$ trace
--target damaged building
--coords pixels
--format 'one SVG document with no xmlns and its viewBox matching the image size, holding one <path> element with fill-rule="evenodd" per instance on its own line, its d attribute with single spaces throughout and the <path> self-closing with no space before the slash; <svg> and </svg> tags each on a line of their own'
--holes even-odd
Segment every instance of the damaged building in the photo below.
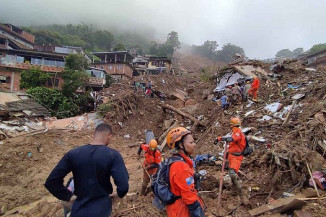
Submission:
<svg viewBox="0 0 326 217">
<path fill-rule="evenodd" d="M 117 81 L 132 77 L 133 73 L 133 69 L 132 64 L 133 57 L 129 52 L 125 51 L 115 51 L 111 52 L 93 52 L 92 54 L 100 59 L 99 61 L 95 61 L 93 58 L 93 61 L 92 66 L 98 69 L 105 70 L 107 74 L 111 75 L 113 79 Z"/>
</svg>

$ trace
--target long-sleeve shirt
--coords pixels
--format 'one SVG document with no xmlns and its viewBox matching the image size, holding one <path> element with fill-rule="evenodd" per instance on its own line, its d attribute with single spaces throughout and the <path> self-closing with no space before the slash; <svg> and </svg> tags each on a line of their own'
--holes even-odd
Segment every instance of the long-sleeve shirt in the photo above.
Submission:
<svg viewBox="0 0 326 217">
<path fill-rule="evenodd" d="M 252 83 L 251 89 L 254 90 L 258 90 L 258 89 L 260 85 L 260 80 L 259 82 L 258 78 L 255 78 Z"/>
<path fill-rule="evenodd" d="M 77 198 L 72 207 L 71 217 L 90 217 L 94 216 L 101 217 L 106 217 L 110 215 L 112 207 L 111 200 L 108 195 L 114 191 L 110 180 L 111 175 L 117 188 L 117 193 L 120 198 L 124 197 L 127 193 L 129 189 L 129 176 L 122 157 L 119 152 L 103 145 L 84 145 L 71 150 L 67 153 L 63 157 L 53 170 L 46 181 L 45 186 L 55 197 L 68 202 L 73 194 L 63 185 L 63 179 L 68 173 L 72 171 L 74 179 L 74 183 L 75 189 L 74 193 L 77 197 Z"/>
<path fill-rule="evenodd" d="M 195 188 L 194 172 L 194 167 L 193 162 L 190 158 L 183 154 L 179 153 L 182 158 L 183 158 L 185 162 L 180 161 L 174 163 L 170 166 L 169 177 L 171 191 L 175 196 L 179 196 L 182 198 L 177 199 L 173 204 L 167 205 L 167 217 L 190 217 L 188 205 L 194 204 L 197 201 L 203 204 L 202 199 L 197 195 L 197 191 Z"/>
</svg>

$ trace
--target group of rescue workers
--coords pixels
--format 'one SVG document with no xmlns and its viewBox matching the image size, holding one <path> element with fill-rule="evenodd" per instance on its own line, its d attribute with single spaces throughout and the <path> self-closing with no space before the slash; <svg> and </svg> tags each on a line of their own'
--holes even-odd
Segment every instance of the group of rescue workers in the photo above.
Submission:
<svg viewBox="0 0 326 217">
<path fill-rule="evenodd" d="M 107 217 L 111 215 L 112 203 L 117 197 L 123 198 L 127 193 L 129 188 L 129 176 L 122 157 L 118 151 L 107 147 L 112 137 L 112 128 L 107 124 L 102 123 L 96 127 L 93 140 L 91 143 L 73 149 L 64 156 L 50 174 L 46 181 L 45 186 L 54 196 L 63 201 L 69 202 L 64 204 L 65 213 L 71 212 L 70 217 L 84 217 L 88 216 Z M 205 217 L 205 205 L 196 188 L 195 164 L 192 158 L 196 145 L 192 132 L 182 127 L 177 127 L 169 131 L 166 138 L 167 145 L 171 150 L 172 156 L 162 161 L 161 154 L 158 148 L 157 142 L 154 138 L 147 144 L 141 144 L 137 152 L 139 160 L 142 151 L 145 151 L 145 159 L 142 164 L 143 170 L 143 180 L 140 191 L 141 195 L 146 195 L 148 185 L 153 177 L 159 173 L 162 162 L 169 162 L 168 179 L 168 191 L 175 197 L 172 203 L 165 204 L 168 217 Z M 230 125 L 233 133 L 228 137 L 217 137 L 215 142 L 224 141 L 229 143 L 227 154 L 229 175 L 244 205 L 249 203 L 247 196 L 244 190 L 241 186 L 241 182 L 238 176 L 239 169 L 243 160 L 243 152 L 246 146 L 246 138 L 240 128 L 241 122 L 239 118 L 230 118 Z M 64 186 L 64 178 L 71 171 L 73 175 L 73 180 L 68 185 Z M 117 187 L 117 193 L 113 194 L 113 188 L 109 178 L 112 177 Z M 169 159 L 179 159 L 172 161 Z"/>
<path fill-rule="evenodd" d="M 229 108 L 230 105 L 236 105 L 242 103 L 240 102 L 245 102 L 250 98 L 248 97 L 252 97 L 251 100 L 255 102 L 258 102 L 258 91 L 260 84 L 260 82 L 257 76 L 254 76 L 253 79 L 252 84 L 250 80 L 245 81 L 247 82 L 239 83 L 235 83 L 232 87 L 232 85 L 227 86 L 224 92 L 224 93 L 220 99 L 221 103 L 221 105 L 224 110 Z"/>
<path fill-rule="evenodd" d="M 166 206 L 167 215 L 170 217 L 198 217 L 205 216 L 204 212 L 205 208 L 203 200 L 199 196 L 196 188 L 195 167 L 194 162 L 191 156 L 194 152 L 196 145 L 193 137 L 192 132 L 182 127 L 178 127 L 171 130 L 166 137 L 168 147 L 173 151 L 171 156 L 178 156 L 183 159 L 170 165 L 169 176 L 169 184 L 170 190 L 177 198 L 173 203 Z M 232 129 L 232 133 L 230 137 L 218 137 L 215 142 L 226 141 L 230 142 L 229 145 L 227 157 L 229 163 L 228 169 L 229 175 L 241 200 L 244 205 L 248 205 L 249 202 L 245 191 L 242 187 L 238 174 L 243 158 L 242 154 L 246 145 L 246 138 L 240 128 L 241 122 L 239 118 L 231 118 L 230 125 Z M 141 195 L 146 195 L 147 187 L 150 181 L 151 176 L 157 172 L 161 158 L 161 154 L 157 147 L 157 141 L 153 139 L 147 144 L 141 144 L 138 151 L 138 157 L 143 149 L 145 152 L 145 159 L 143 163 L 143 167 L 144 171 L 143 176 L 143 180 L 141 190 Z"/>
<path fill-rule="evenodd" d="M 88 216 L 107 217 L 111 215 L 113 201 L 118 197 L 123 198 L 129 190 L 129 176 L 122 157 L 119 152 L 108 147 L 112 137 L 112 130 L 110 125 L 102 123 L 97 126 L 95 130 L 93 141 L 86 145 L 80 146 L 69 151 L 60 161 L 46 180 L 45 186 L 54 196 L 63 201 L 65 215 L 70 212 L 70 217 L 84 217 Z M 163 160 L 156 140 L 152 139 L 146 144 L 140 144 L 137 154 L 139 161 L 143 150 L 145 159 L 142 164 L 143 172 L 143 179 L 140 191 L 141 195 L 145 196 L 149 190 L 148 185 L 151 181 L 151 186 L 155 199 L 159 199 L 166 208 L 168 217 L 205 217 L 205 207 L 203 199 L 198 195 L 196 165 L 192 158 L 196 145 L 192 132 L 182 127 L 177 127 L 169 131 L 166 138 L 167 145 L 171 150 L 172 156 Z M 245 206 L 249 203 L 246 193 L 242 188 L 238 173 L 244 156 L 247 140 L 240 128 L 241 122 L 239 118 L 230 118 L 230 125 L 233 133 L 228 137 L 217 137 L 215 143 L 224 141 L 229 145 L 227 150 L 228 172 L 236 191 Z M 232 104 L 236 104 L 242 95 L 242 101 L 252 95 L 253 101 L 257 101 L 257 94 L 259 86 L 259 79 L 255 76 L 251 85 L 248 81 L 242 89 L 236 84 L 231 88 L 226 88 L 225 95 L 221 99 L 223 107 L 223 98 L 232 99 Z M 155 180 L 160 180 L 159 176 L 163 169 L 163 165 L 168 165 L 166 180 L 166 185 L 160 186 L 158 190 L 168 195 L 159 195 L 153 186 Z M 151 82 L 146 85 L 135 82 L 135 91 L 151 89 Z M 64 177 L 72 171 L 73 177 L 65 187 L 64 183 Z M 112 177 L 117 187 L 115 194 L 109 177 Z M 174 197 L 169 202 L 165 202 L 161 199 L 169 195 Z"/>
</svg>

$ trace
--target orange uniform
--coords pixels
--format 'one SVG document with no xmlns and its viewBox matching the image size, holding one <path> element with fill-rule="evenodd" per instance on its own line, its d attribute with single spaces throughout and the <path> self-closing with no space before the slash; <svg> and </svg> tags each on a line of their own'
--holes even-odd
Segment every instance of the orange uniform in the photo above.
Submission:
<svg viewBox="0 0 326 217">
<path fill-rule="evenodd" d="M 239 170 L 243 159 L 243 155 L 237 156 L 236 156 L 231 153 L 237 154 L 235 153 L 241 153 L 245 149 L 246 143 L 245 135 L 243 133 L 240 128 L 236 127 L 233 127 L 232 130 L 233 131 L 232 135 L 233 141 L 231 142 L 230 143 L 228 151 L 229 153 L 228 158 L 229 164 L 229 168 L 233 169 L 238 173 Z"/>
<path fill-rule="evenodd" d="M 258 78 L 254 78 L 253 82 L 251 86 L 251 89 L 249 91 L 249 95 L 250 95 L 252 94 L 254 99 L 257 100 L 258 95 L 257 97 L 257 95 L 260 84 L 260 82 Z"/>
<path fill-rule="evenodd" d="M 203 202 L 197 194 L 197 190 L 195 189 L 193 161 L 190 158 L 183 154 L 179 153 L 181 157 L 186 161 L 184 162 L 176 162 L 171 165 L 169 174 L 169 178 L 171 190 L 172 193 L 177 196 L 181 196 L 181 198 L 176 200 L 173 204 L 167 205 L 167 213 L 168 217 L 188 217 L 190 216 L 189 212 L 188 205 L 195 203 L 196 201 L 200 202 L 200 203 L 203 208 Z"/>
<path fill-rule="evenodd" d="M 143 163 L 145 169 L 149 168 L 151 165 L 155 164 L 159 164 L 161 161 L 161 154 L 159 150 L 157 149 L 154 151 L 150 150 L 149 145 L 145 144 L 142 144 L 141 147 L 142 151 L 143 149 L 145 153 L 145 159 Z M 157 172 L 157 168 L 151 168 L 147 170 L 150 175 L 152 175 Z"/>
</svg>

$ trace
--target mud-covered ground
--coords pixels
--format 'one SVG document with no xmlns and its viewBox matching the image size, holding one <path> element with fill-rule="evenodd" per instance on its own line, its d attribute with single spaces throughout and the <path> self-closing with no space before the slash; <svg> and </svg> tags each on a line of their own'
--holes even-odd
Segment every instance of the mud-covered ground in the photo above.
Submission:
<svg viewBox="0 0 326 217">
<path fill-rule="evenodd" d="M 251 198 L 249 207 L 240 206 L 231 214 L 235 216 L 250 216 L 248 210 L 276 200 L 298 183 L 303 183 L 292 190 L 292 194 L 303 193 L 306 197 L 314 195 L 307 183 L 308 175 L 305 166 L 307 161 L 313 169 L 325 168 L 325 160 L 322 156 L 323 152 L 315 145 L 315 141 L 326 139 L 325 122 L 314 116 L 326 109 L 326 77 L 324 71 L 308 71 L 298 63 L 291 63 L 279 74 L 283 75 L 282 79 L 273 81 L 261 76 L 261 88 L 259 94 L 259 103 L 250 105 L 246 103 L 233 106 L 225 112 L 220 107 L 218 103 L 206 100 L 203 96 L 204 90 L 212 91 L 215 86 L 211 83 L 202 83 L 198 77 L 187 75 L 181 76 L 165 75 L 145 77 L 143 81 L 152 80 L 153 88 L 165 93 L 167 97 L 166 103 L 187 111 L 196 118 L 200 118 L 207 126 L 195 129 L 194 134 L 197 141 L 197 149 L 195 154 L 210 154 L 218 156 L 223 148 L 221 144 L 214 145 L 215 137 L 224 135 L 230 131 L 228 123 L 231 116 L 239 116 L 243 121 L 243 127 L 252 127 L 251 134 L 265 138 L 267 142 L 258 142 L 251 139 L 250 144 L 255 147 L 254 154 L 245 158 L 241 168 L 244 175 L 240 175 L 243 185 Z M 65 153 L 75 147 L 88 143 L 92 137 L 92 130 L 73 131 L 69 130 L 55 130 L 35 135 L 23 136 L 4 140 L 0 148 L 0 205 L 7 216 L 62 216 L 61 204 L 44 189 L 44 183 L 49 173 Z M 136 157 L 138 146 L 144 138 L 144 131 L 151 128 L 157 138 L 165 131 L 164 120 L 178 120 L 184 127 L 191 127 L 192 123 L 179 115 L 169 111 L 164 111 L 160 106 L 161 101 L 157 98 L 147 98 L 140 92 L 134 92 L 131 86 L 132 82 L 125 82 L 113 86 L 103 91 L 104 95 L 121 108 L 104 114 L 106 122 L 112 124 L 114 131 L 114 136 L 110 146 L 121 153 L 125 161 L 130 177 L 130 191 L 125 198 L 114 202 L 113 211 L 113 216 L 166 216 L 166 212 L 160 212 L 153 207 L 151 203 L 153 196 L 151 192 L 146 196 L 139 196 L 138 192 L 140 188 L 142 176 L 142 168 Z M 202 197 L 205 201 L 207 216 L 216 216 L 218 212 L 217 207 L 218 186 L 221 170 L 220 164 L 215 165 L 201 164 L 198 170 L 206 170 L 207 174 L 201 184 Z M 267 103 L 279 102 L 286 106 L 291 105 L 294 100 L 290 98 L 297 93 L 303 93 L 305 97 L 299 100 L 286 123 L 264 109 Z M 240 202 L 239 196 L 235 195 L 232 187 L 226 184 L 223 190 L 222 199 L 222 213 L 225 215 L 234 209 Z M 325 200 L 311 200 L 302 208 L 315 216 L 325 216 L 326 212 Z M 172 96 L 177 89 L 187 92 L 186 103 Z M 275 153 L 282 153 L 286 155 L 288 160 L 281 158 L 278 165 L 275 159 Z M 289 83 L 302 85 L 297 89 L 286 89 Z M 265 115 L 273 116 L 271 120 L 262 122 L 258 120 Z M 247 116 L 245 114 L 252 109 L 256 112 Z M 265 213 L 261 216 L 276 216 L 271 213 Z M 169 156 L 168 151 L 164 150 L 163 156 Z M 128 133 L 131 138 L 124 138 Z"/>
</svg>

